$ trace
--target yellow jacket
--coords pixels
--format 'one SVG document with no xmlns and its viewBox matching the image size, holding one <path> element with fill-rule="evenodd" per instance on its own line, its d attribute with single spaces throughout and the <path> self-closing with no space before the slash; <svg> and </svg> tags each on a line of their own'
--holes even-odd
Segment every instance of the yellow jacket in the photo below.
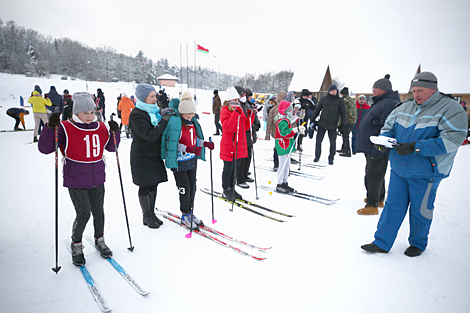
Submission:
<svg viewBox="0 0 470 313">
<path fill-rule="evenodd" d="M 44 106 L 52 106 L 52 103 L 50 99 L 46 99 L 41 96 L 40 96 L 39 92 L 35 91 L 33 91 L 33 95 L 28 99 L 28 103 L 31 103 L 33 108 L 33 113 L 47 113 L 46 107 Z"/>
</svg>

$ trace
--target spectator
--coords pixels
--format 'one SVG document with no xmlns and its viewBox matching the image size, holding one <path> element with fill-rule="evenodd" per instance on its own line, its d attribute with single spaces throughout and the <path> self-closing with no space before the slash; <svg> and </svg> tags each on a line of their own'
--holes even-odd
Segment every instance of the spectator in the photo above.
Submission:
<svg viewBox="0 0 470 313">
<path fill-rule="evenodd" d="M 468 127 L 466 114 L 459 104 L 453 99 L 439 92 L 437 76 L 430 72 L 423 72 L 416 75 L 411 82 L 411 89 L 414 98 L 404 102 L 393 111 L 387 119 L 381 131 L 380 136 L 397 139 L 390 154 L 391 171 L 389 187 L 389 194 L 375 233 L 375 239 L 372 243 L 364 245 L 360 248 L 372 253 L 388 253 L 393 245 L 403 220 L 409 210 L 410 232 L 408 239 L 409 245 L 404 254 L 410 257 L 419 256 L 426 249 L 428 242 L 428 236 L 433 217 L 434 203 L 440 182 L 449 175 L 458 149 L 464 141 Z"/>
<path fill-rule="evenodd" d="M 32 104 L 35 124 L 33 135 L 33 142 L 38 142 L 38 138 L 40 121 L 43 121 L 44 125 L 46 124 L 48 120 L 47 115 L 47 111 L 46 106 L 52 106 L 50 99 L 44 99 L 38 91 L 34 90 L 31 97 L 28 99 L 28 103 Z"/>
<path fill-rule="evenodd" d="M 359 131 L 359 127 L 360 123 L 364 117 L 367 113 L 370 106 L 366 103 L 366 99 L 365 95 L 360 95 L 356 101 L 357 115 L 357 120 L 352 130 L 352 152 L 354 156 L 357 152 L 357 144 Z"/>
<path fill-rule="evenodd" d="M 362 120 L 359 128 L 358 151 L 364 153 L 366 159 L 365 176 L 364 180 L 367 193 L 365 201 L 365 207 L 356 212 L 361 215 L 378 215 L 378 207 L 383 207 L 386 191 L 384 178 L 386 173 L 388 163 L 389 151 L 387 150 L 380 151 L 374 148 L 374 144 L 370 140 L 370 136 L 378 136 L 387 118 L 399 101 L 397 98 L 398 92 L 392 90 L 392 85 L 389 79 L 383 78 L 376 81 L 373 86 L 373 103 L 367 114 Z"/>
<path fill-rule="evenodd" d="M 214 90 L 213 105 L 214 122 L 216 127 L 216 132 L 214 135 L 216 136 L 221 135 L 222 131 L 222 127 L 220 123 L 220 122 L 221 100 L 218 94 L 218 90 Z"/>
<path fill-rule="evenodd" d="M 50 99 L 53 107 L 52 109 L 52 113 L 60 112 L 61 114 L 63 111 L 63 105 L 62 96 L 57 93 L 55 86 L 51 86 L 50 89 L 49 94 L 48 92 L 45 96 Z"/>
<path fill-rule="evenodd" d="M 159 98 L 161 102 L 161 106 L 162 110 L 163 108 L 167 108 L 169 104 L 169 102 L 167 94 L 162 90 L 160 90 L 159 93 Z"/>
<path fill-rule="evenodd" d="M 63 103 L 63 107 L 62 122 L 71 118 L 73 113 L 73 103 L 72 98 L 67 89 L 65 89 L 63 93 L 63 97 L 62 99 Z"/>
<path fill-rule="evenodd" d="M 104 94 L 101 89 L 102 88 L 98 88 L 97 91 L 97 96 L 96 96 L 99 102 L 98 105 L 98 110 L 101 114 L 103 121 L 107 120 L 106 119 L 105 112 L 105 98 Z"/>
<path fill-rule="evenodd" d="M 350 143 L 349 138 L 350 133 L 354 126 L 357 120 L 357 110 L 354 104 L 354 100 L 349 96 L 349 92 L 348 87 L 344 87 L 340 92 L 346 107 L 346 123 L 344 127 L 344 130 L 342 134 L 343 141 L 341 150 L 338 150 L 340 156 L 351 157 L 351 147 Z"/>
<path fill-rule="evenodd" d="M 334 158 L 336 151 L 336 136 L 337 138 L 336 130 L 338 126 L 339 117 L 341 116 L 340 132 L 343 130 L 346 122 L 346 108 L 343 99 L 339 97 L 337 86 L 333 84 L 329 86 L 327 95 L 321 98 L 312 116 L 314 121 L 321 112 L 320 118 L 318 122 L 318 130 L 316 138 L 315 157 L 313 162 L 318 162 L 321 155 L 321 145 L 325 134 L 327 131 L 330 143 L 330 149 L 328 159 L 330 165 L 334 165 Z"/>
<path fill-rule="evenodd" d="M 122 113 L 120 115 L 121 117 L 122 125 L 124 125 L 127 139 L 128 138 L 130 138 L 131 134 L 131 130 L 129 124 L 129 116 L 134 108 L 136 107 L 124 91 L 118 105 L 118 111 Z"/>
</svg>

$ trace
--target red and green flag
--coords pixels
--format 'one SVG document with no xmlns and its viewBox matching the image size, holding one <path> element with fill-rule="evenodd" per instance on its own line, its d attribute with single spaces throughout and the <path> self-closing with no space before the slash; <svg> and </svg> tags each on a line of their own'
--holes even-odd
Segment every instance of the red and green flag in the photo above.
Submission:
<svg viewBox="0 0 470 313">
<path fill-rule="evenodd" d="M 197 51 L 202 53 L 209 54 L 209 50 L 197 44 Z"/>
</svg>

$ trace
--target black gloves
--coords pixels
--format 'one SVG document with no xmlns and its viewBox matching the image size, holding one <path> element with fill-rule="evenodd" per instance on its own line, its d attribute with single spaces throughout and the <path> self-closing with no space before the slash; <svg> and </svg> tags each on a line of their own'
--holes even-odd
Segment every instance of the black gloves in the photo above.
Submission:
<svg viewBox="0 0 470 313">
<path fill-rule="evenodd" d="M 387 148 L 386 147 L 382 145 L 374 144 L 374 148 L 380 152 L 383 153 L 385 152 Z"/>
<path fill-rule="evenodd" d="M 397 152 L 400 156 L 408 155 L 409 154 L 414 152 L 415 148 L 415 142 L 411 142 L 413 143 L 399 143 L 393 147 Z"/>
<path fill-rule="evenodd" d="M 60 124 L 60 113 L 58 112 L 51 114 L 51 115 L 48 122 L 48 127 L 52 129 L 56 127 Z"/>
<path fill-rule="evenodd" d="M 109 121 L 108 123 L 109 125 L 109 129 L 110 127 L 111 132 L 116 133 L 120 132 L 120 128 L 117 122 L 113 121 Z"/>
</svg>

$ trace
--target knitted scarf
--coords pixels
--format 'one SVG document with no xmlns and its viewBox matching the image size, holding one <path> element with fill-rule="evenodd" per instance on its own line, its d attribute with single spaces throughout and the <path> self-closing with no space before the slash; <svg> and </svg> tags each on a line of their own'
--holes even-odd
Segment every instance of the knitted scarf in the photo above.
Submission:
<svg viewBox="0 0 470 313">
<path fill-rule="evenodd" d="M 137 108 L 147 112 L 151 120 L 151 122 L 153 126 L 157 126 L 162 117 L 159 113 L 160 111 L 159 107 L 155 104 L 148 104 L 137 99 L 136 102 L 136 106 Z"/>
</svg>

